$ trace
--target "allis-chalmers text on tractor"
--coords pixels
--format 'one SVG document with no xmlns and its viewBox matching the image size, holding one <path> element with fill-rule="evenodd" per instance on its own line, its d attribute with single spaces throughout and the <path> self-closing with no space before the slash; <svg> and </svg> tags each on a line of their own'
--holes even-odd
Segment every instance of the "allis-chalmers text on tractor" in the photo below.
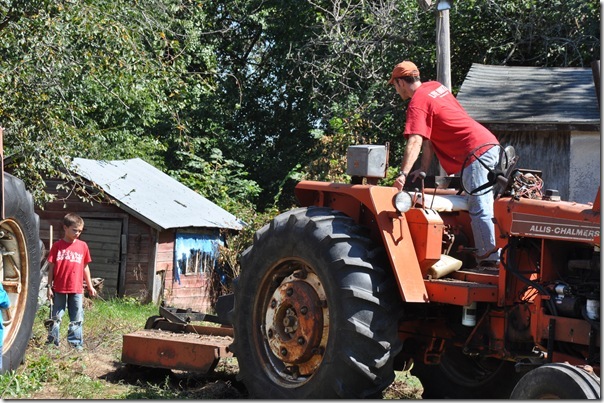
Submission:
<svg viewBox="0 0 604 403">
<path fill-rule="evenodd" d="M 220 298 L 217 308 L 222 335 L 234 335 L 231 345 L 205 342 L 204 356 L 198 346 L 188 347 L 177 341 L 167 345 L 151 336 L 125 335 L 122 359 L 128 363 L 162 367 L 212 369 L 219 357 L 234 354 L 239 363 L 239 376 L 253 398 L 355 398 L 378 397 L 394 381 L 395 371 L 410 367 L 424 387 L 423 398 L 566 398 L 573 399 L 600 398 L 600 189 L 594 190 L 594 203 L 585 204 L 560 200 L 555 190 L 544 190 L 540 171 L 516 168 L 518 159 L 512 147 L 501 148 L 500 166 L 490 172 L 488 183 L 473 189 L 460 189 L 460 177 L 427 177 L 404 191 L 376 184 L 386 174 L 388 147 L 378 145 L 350 146 L 347 157 L 351 184 L 300 181 L 294 190 L 300 207 L 279 215 L 255 234 L 254 243 L 241 255 L 241 272 L 233 294 Z M 484 268 L 476 264 L 466 197 L 491 190 L 495 193 L 494 220 L 501 259 L 497 268 Z M 191 313 L 163 309 L 162 315 L 148 319 L 146 330 L 158 329 L 203 334 L 207 329 L 190 325 Z"/>
</svg>

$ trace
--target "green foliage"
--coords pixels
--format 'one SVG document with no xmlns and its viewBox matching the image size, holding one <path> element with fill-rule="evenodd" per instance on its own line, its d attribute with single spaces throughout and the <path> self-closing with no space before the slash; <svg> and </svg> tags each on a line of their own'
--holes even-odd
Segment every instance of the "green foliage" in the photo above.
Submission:
<svg viewBox="0 0 604 403">
<path fill-rule="evenodd" d="M 233 160 L 224 158 L 222 151 L 214 147 L 210 152 L 209 161 L 190 152 L 176 151 L 174 158 L 181 160 L 182 168 L 175 170 L 169 170 L 168 174 L 188 187 L 197 191 L 204 196 L 228 211 L 236 211 L 239 206 L 253 201 L 260 194 L 261 190 L 257 183 L 247 178 L 248 174 L 243 169 L 243 165 Z"/>
<path fill-rule="evenodd" d="M 232 288 L 233 280 L 240 275 L 240 271 L 239 258 L 246 248 L 252 244 L 255 233 L 272 220 L 280 211 L 275 207 L 269 208 L 262 212 L 259 212 L 249 207 L 238 210 L 239 217 L 247 224 L 242 230 L 237 232 L 230 232 L 226 234 L 226 246 L 220 249 L 219 264 L 227 268 L 226 272 L 231 275 L 227 282 L 227 287 L 223 292 L 235 292 Z"/>
<path fill-rule="evenodd" d="M 423 387 L 418 378 L 412 375 L 409 370 L 403 371 L 395 371 L 395 380 L 383 393 L 383 399 L 420 399 L 423 392 Z"/>
<path fill-rule="evenodd" d="M 256 209 L 286 208 L 294 202 L 292 188 L 303 177 L 325 180 L 343 180 L 344 152 L 349 144 L 390 142 L 390 164 L 398 164 L 403 152 L 404 105 L 386 82 L 394 65 L 405 58 L 417 62 L 424 80 L 436 79 L 436 23 L 438 16 L 434 6 L 426 13 L 413 0 L 352 1 L 314 0 L 225 0 L 206 2 L 199 0 L 62 0 L 0 1 L 0 125 L 5 128 L 6 169 L 25 180 L 40 205 L 51 196 L 45 193 L 43 177 L 61 175 L 72 157 L 115 159 L 140 157 L 234 213 L 252 204 Z M 600 4 L 582 0 L 529 1 L 466 0 L 454 2 L 450 11 L 452 88 L 459 88 L 472 63 L 586 67 L 600 54 Z"/>
<path fill-rule="evenodd" d="M 29 395 L 31 393 L 40 390 L 43 385 L 43 381 L 37 377 L 38 373 L 32 372 L 31 376 L 14 371 L 10 371 L 0 376 L 0 399 L 18 398 Z"/>
<path fill-rule="evenodd" d="M 181 397 L 179 392 L 172 389 L 169 384 L 169 380 L 166 376 L 164 383 L 159 385 L 153 384 L 139 385 L 142 387 L 135 389 L 137 390 L 127 392 L 116 398 L 129 400 L 132 399 L 177 399 Z"/>
<path fill-rule="evenodd" d="M 524 0 L 498 1 L 469 0 L 462 2 L 455 2 L 451 12 L 451 52 L 453 69 L 454 82 L 460 85 L 472 63 L 479 63 L 499 65 L 539 66 L 548 67 L 589 67 L 592 61 L 599 59 L 600 50 L 599 5 L 595 2 L 579 0 L 531 1 Z"/>
<path fill-rule="evenodd" d="M 98 380 L 89 377 L 85 375 L 76 375 L 68 378 L 62 378 L 58 384 L 64 395 L 76 399 L 89 399 L 87 400 L 98 398 L 98 396 L 102 396 L 104 389 L 104 384 Z"/>
<path fill-rule="evenodd" d="M 179 22 L 171 15 L 176 9 L 188 7 L 188 1 L 178 3 L 161 1 L 127 2 L 106 0 L 93 2 L 80 1 L 50 2 L 12 21 L 2 30 L 0 80 L 3 96 L 0 100 L 0 123 L 6 128 L 5 143 L 11 162 L 8 167 L 18 176 L 24 178 L 37 199 L 44 199 L 42 174 L 57 175 L 57 170 L 65 167 L 67 156 L 103 159 L 141 157 L 163 164 L 163 151 L 167 150 L 165 134 L 155 132 L 157 125 L 172 121 L 172 127 L 177 128 L 178 96 L 185 84 L 180 77 L 188 66 L 169 54 L 177 40 L 166 35 Z"/>
</svg>

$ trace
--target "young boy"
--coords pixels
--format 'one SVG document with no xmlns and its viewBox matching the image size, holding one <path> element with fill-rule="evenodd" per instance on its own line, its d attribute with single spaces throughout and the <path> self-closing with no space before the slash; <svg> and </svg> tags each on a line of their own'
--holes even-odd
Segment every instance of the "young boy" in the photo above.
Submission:
<svg viewBox="0 0 604 403">
<path fill-rule="evenodd" d="M 0 281 L 0 309 L 5 309 L 9 308 L 10 304 L 10 299 L 9 301 L 8 295 L 4 289 L 2 284 Z M 2 369 L 3 341 L 4 337 L 3 332 L 3 325 L 2 323 L 4 319 L 0 313 L 0 373 L 2 373 Z"/>
<path fill-rule="evenodd" d="M 47 344 L 59 345 L 59 333 L 61 320 L 67 308 L 70 320 L 67 337 L 68 343 L 78 351 L 83 350 L 83 333 L 82 326 L 84 317 L 83 312 L 83 281 L 85 280 L 91 296 L 96 296 L 96 291 L 92 284 L 90 270 L 88 264 L 92 261 L 87 244 L 83 241 L 78 239 L 84 228 L 84 220 L 76 214 L 68 213 L 63 220 L 64 238 L 57 241 L 52 245 L 47 259 L 49 263 L 48 274 L 48 298 L 53 301 L 51 314 L 53 322 L 48 335 Z"/>
</svg>

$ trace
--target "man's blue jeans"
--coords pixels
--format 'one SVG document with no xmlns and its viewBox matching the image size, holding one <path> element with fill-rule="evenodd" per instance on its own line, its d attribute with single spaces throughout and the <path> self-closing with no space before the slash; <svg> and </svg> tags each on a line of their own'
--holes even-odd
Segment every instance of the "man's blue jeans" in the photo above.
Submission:
<svg viewBox="0 0 604 403">
<path fill-rule="evenodd" d="M 478 260 L 499 260 L 499 255 L 498 250 L 489 256 L 484 256 L 495 250 L 495 232 L 493 220 L 494 209 L 493 207 L 494 199 L 492 188 L 486 193 L 483 191 L 476 192 L 483 195 L 468 195 L 468 205 L 477 256 L 483 258 Z M 488 170 L 482 165 L 480 161 L 475 160 L 464 170 L 462 179 L 465 189 L 469 191 L 475 189 L 484 184 L 488 181 Z M 494 146 L 480 156 L 480 160 L 491 169 L 494 170 L 499 161 L 499 155 L 500 147 Z"/>
<path fill-rule="evenodd" d="M 72 347 L 83 346 L 83 335 L 82 326 L 84 317 L 83 304 L 83 294 L 65 294 L 54 292 L 53 297 L 52 317 L 53 323 L 48 335 L 48 343 L 53 343 L 59 346 L 59 333 L 61 321 L 66 309 L 68 310 L 70 322 L 68 327 L 67 340 Z"/>
</svg>

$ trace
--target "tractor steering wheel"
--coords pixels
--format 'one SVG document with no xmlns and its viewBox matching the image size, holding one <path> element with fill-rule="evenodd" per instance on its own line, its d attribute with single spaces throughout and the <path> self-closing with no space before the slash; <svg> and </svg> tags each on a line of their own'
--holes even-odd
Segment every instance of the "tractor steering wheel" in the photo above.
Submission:
<svg viewBox="0 0 604 403">
<path fill-rule="evenodd" d="M 493 187 L 494 197 L 496 197 L 507 187 L 509 176 L 515 165 L 518 158 L 515 154 L 515 150 L 511 145 L 504 148 L 499 144 L 489 143 L 478 147 L 468 154 L 462 165 L 460 176 L 462 189 L 466 194 L 478 196 L 488 193 Z M 487 181 L 473 189 L 466 189 L 464 185 L 463 177 L 465 169 L 475 160 L 476 160 L 487 169 Z M 500 152 L 499 161 L 495 168 L 488 167 L 476 153 L 483 148 L 492 146 L 496 146 L 500 148 Z"/>
</svg>

